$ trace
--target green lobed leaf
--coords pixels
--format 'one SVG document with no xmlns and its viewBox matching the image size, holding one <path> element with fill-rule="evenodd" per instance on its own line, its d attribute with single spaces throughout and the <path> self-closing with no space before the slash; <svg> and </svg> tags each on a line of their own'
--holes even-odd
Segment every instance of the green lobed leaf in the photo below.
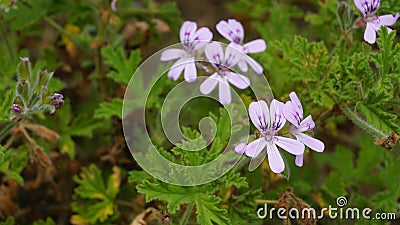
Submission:
<svg viewBox="0 0 400 225">
<path fill-rule="evenodd" d="M 218 208 L 218 205 L 221 199 L 215 196 L 202 194 L 198 194 L 195 199 L 196 207 L 197 220 L 199 224 L 206 225 L 211 225 L 218 224 L 220 225 L 231 224 L 231 220 L 228 217 L 227 210 Z"/>
<path fill-rule="evenodd" d="M 135 50 L 131 51 L 129 57 L 127 57 L 123 47 L 118 47 L 117 49 L 113 49 L 110 47 L 102 49 L 102 55 L 104 56 L 106 65 L 113 69 L 113 71 L 108 72 L 107 77 L 113 79 L 116 83 L 128 84 L 132 76 L 136 70 L 142 60 L 140 50 Z"/>
<path fill-rule="evenodd" d="M 112 116 L 116 116 L 120 119 L 122 119 L 122 113 L 123 99 L 117 98 L 115 98 L 111 101 L 113 102 L 104 102 L 100 103 L 98 110 L 97 108 L 94 114 L 94 118 L 103 119 L 108 119 L 112 117 Z"/>
<path fill-rule="evenodd" d="M 115 210 L 114 201 L 119 191 L 121 179 L 120 176 L 120 170 L 117 166 L 113 168 L 113 173 L 108 178 L 106 183 L 104 182 L 101 171 L 93 164 L 87 169 L 83 169 L 80 177 L 74 176 L 74 180 L 79 186 L 74 189 L 74 199 L 81 199 L 80 204 L 75 201 L 72 205 L 72 210 L 91 224 L 97 224 L 98 221 L 102 223 L 118 214 Z"/>
<path fill-rule="evenodd" d="M 138 191 L 146 196 L 146 201 L 149 202 L 153 200 L 159 200 L 167 202 L 167 208 L 170 213 L 174 213 L 180 209 L 180 205 L 194 202 L 201 189 L 198 187 L 185 187 L 167 184 L 157 180 L 152 183 L 147 180 L 144 181 L 135 187 Z"/>
</svg>

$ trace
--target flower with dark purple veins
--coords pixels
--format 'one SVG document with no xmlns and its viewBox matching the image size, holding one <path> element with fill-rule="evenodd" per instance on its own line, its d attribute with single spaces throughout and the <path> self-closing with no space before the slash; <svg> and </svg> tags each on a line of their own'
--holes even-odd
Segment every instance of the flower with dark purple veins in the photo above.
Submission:
<svg viewBox="0 0 400 225">
<path fill-rule="evenodd" d="M 257 53 L 265 51 L 266 47 L 265 41 L 261 39 L 254 40 L 249 42 L 245 44 L 242 44 L 244 37 L 244 31 L 243 27 L 241 23 L 234 19 L 230 19 L 227 21 L 220 21 L 216 26 L 217 31 L 225 38 L 233 44 L 235 45 L 235 47 L 241 50 L 244 56 L 239 60 L 238 65 L 243 72 L 247 72 L 248 68 L 247 64 L 251 66 L 254 71 L 258 74 L 260 74 L 264 71 L 261 65 L 253 59 L 247 56 L 246 54 Z"/>
<path fill-rule="evenodd" d="M 195 81 L 197 77 L 197 73 L 195 61 L 195 56 L 197 50 L 205 45 L 210 42 L 213 36 L 211 32 L 208 28 L 204 27 L 197 30 L 197 25 L 195 22 L 187 21 L 183 23 L 183 24 L 180 30 L 180 40 L 184 50 L 175 48 L 168 49 L 162 52 L 161 57 L 161 61 L 167 61 L 174 60 L 178 59 L 169 70 L 168 75 L 169 78 L 175 81 L 179 78 L 182 72 L 184 71 L 184 77 L 186 82 L 191 82 Z"/>
<path fill-rule="evenodd" d="M 17 104 L 13 104 L 12 108 L 14 111 L 14 112 L 18 114 L 22 112 L 22 111 L 19 105 Z"/>
<path fill-rule="evenodd" d="M 221 104 L 227 104 L 231 103 L 231 93 L 229 83 L 233 84 L 235 86 L 240 89 L 244 89 L 250 86 L 250 80 L 246 77 L 240 74 L 231 71 L 231 68 L 237 64 L 240 59 L 240 53 L 234 48 L 230 45 L 227 46 L 224 54 L 221 44 L 217 42 L 213 42 L 205 46 L 205 54 L 208 60 L 211 64 L 216 70 L 216 72 L 207 78 L 200 86 L 200 92 L 203 94 L 208 94 L 212 92 L 219 83 L 219 100 Z"/>
<path fill-rule="evenodd" d="M 364 40 L 370 44 L 374 44 L 376 40 L 376 32 L 383 26 L 391 26 L 395 24 L 400 15 L 397 12 L 395 16 L 390 14 L 381 16 L 375 15 L 376 11 L 380 8 L 380 0 L 354 0 L 354 2 L 359 11 L 363 14 L 364 18 L 363 19 L 364 23 L 366 23 L 366 29 L 364 35 Z M 388 31 L 389 33 L 393 30 L 388 27 Z"/>
<path fill-rule="evenodd" d="M 283 114 L 283 110 L 284 104 L 274 99 L 271 104 L 269 109 L 265 101 L 261 100 L 257 102 L 254 102 L 249 105 L 249 115 L 252 122 L 260 133 L 260 137 L 248 144 L 241 143 L 235 146 L 235 153 L 241 154 L 245 153 L 249 157 L 253 158 L 261 157 L 262 161 L 267 154 L 269 165 L 272 171 L 276 173 L 284 172 L 285 164 L 281 155 L 278 149 L 278 146 L 290 153 L 297 156 L 303 154 L 305 148 L 304 144 L 297 140 L 285 137 L 278 136 L 278 133 L 286 123 L 286 120 Z"/>
<path fill-rule="evenodd" d="M 54 93 L 54 94 L 50 102 L 50 104 L 56 107 L 56 108 L 60 108 L 63 103 L 64 103 L 63 96 L 63 95 L 58 93 Z"/>
<path fill-rule="evenodd" d="M 323 142 L 319 140 L 305 134 L 302 132 L 313 132 L 315 125 L 314 121 L 312 119 L 311 115 L 307 116 L 303 121 L 303 108 L 295 92 L 291 92 L 289 96 L 291 100 L 286 103 L 284 107 L 283 113 L 285 117 L 292 125 L 290 132 L 293 136 L 295 136 L 297 140 L 301 142 L 311 149 L 318 152 L 323 152 L 325 147 Z M 296 156 L 295 162 L 297 166 L 301 167 L 303 164 L 303 154 Z"/>
</svg>

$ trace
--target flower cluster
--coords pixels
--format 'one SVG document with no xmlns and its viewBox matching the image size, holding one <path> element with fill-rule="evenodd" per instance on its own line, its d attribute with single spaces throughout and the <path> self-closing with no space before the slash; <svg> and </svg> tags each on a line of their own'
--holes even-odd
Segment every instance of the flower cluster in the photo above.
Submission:
<svg viewBox="0 0 400 225">
<path fill-rule="evenodd" d="M 244 37 L 244 30 L 241 23 L 233 19 L 226 21 L 220 21 L 216 26 L 218 32 L 230 42 L 224 51 L 220 43 L 216 42 L 211 42 L 213 35 L 209 29 L 204 27 L 197 29 L 197 23 L 189 21 L 184 22 L 180 30 L 180 39 L 183 49 L 173 48 L 163 51 L 161 55 L 161 61 L 166 61 L 177 60 L 169 70 L 167 76 L 171 79 L 175 81 L 184 73 L 184 78 L 186 82 L 194 82 L 197 78 L 197 65 L 210 74 L 210 71 L 197 62 L 204 61 L 202 54 L 204 51 L 205 56 L 215 71 L 200 85 L 200 92 L 203 94 L 208 94 L 212 92 L 218 84 L 219 92 L 219 101 L 223 104 L 229 104 L 231 101 L 230 83 L 240 89 L 244 89 L 250 86 L 250 81 L 247 77 L 232 70 L 237 64 L 242 72 L 247 72 L 249 66 L 258 74 L 262 74 L 263 70 L 262 66 L 254 60 L 246 55 L 248 54 L 261 52 L 266 49 L 265 41 L 261 39 L 254 40 L 246 44 L 242 44 Z"/>
<path fill-rule="evenodd" d="M 253 141 L 248 144 L 244 143 L 239 143 L 235 148 L 235 152 L 238 154 L 245 154 L 251 158 L 255 158 L 260 156 L 262 152 L 266 152 L 271 170 L 276 173 L 284 172 L 285 164 L 278 148 L 279 147 L 296 156 L 295 162 L 297 166 L 303 166 L 303 157 L 305 146 L 317 152 L 322 152 L 325 147 L 323 142 L 304 133 L 305 132 L 313 132 L 315 124 L 310 115 L 303 119 L 303 108 L 296 94 L 293 91 L 289 96 L 291 100 L 285 103 L 285 104 L 277 100 L 272 100 L 269 109 L 265 101 L 252 102 L 249 106 L 249 115 L 252 122 L 260 134 L 259 138 Z M 293 136 L 295 139 L 279 135 L 279 131 L 283 128 L 286 123 L 287 120 L 291 125 L 290 131 L 287 136 Z"/>
<path fill-rule="evenodd" d="M 366 29 L 364 35 L 364 40 L 370 44 L 374 44 L 376 40 L 376 32 L 383 26 L 391 26 L 395 24 L 400 15 L 397 12 L 395 16 L 389 14 L 381 16 L 376 15 L 376 11 L 380 8 L 380 0 L 354 0 L 354 2 L 359 11 L 363 14 L 363 18 L 361 18 L 361 23 L 366 25 Z M 393 30 L 388 27 L 388 31 L 390 32 Z"/>
</svg>

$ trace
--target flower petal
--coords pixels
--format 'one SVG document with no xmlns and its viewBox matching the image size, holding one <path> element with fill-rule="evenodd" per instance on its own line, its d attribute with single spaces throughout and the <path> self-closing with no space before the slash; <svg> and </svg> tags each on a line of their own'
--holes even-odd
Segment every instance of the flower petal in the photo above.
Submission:
<svg viewBox="0 0 400 225">
<path fill-rule="evenodd" d="M 300 154 L 302 155 L 297 155 L 295 159 L 295 163 L 298 167 L 302 167 L 303 166 L 303 162 L 304 154 Z"/>
<path fill-rule="evenodd" d="M 299 114 L 300 119 L 304 118 L 303 117 L 303 108 L 301 103 L 298 98 L 296 93 L 295 92 L 291 92 L 289 95 L 290 98 L 293 103 L 294 104 L 296 108 L 296 112 L 300 113 Z"/>
<path fill-rule="evenodd" d="M 263 70 L 263 67 L 256 61 L 250 57 L 246 55 L 242 57 L 245 59 L 245 60 L 250 66 L 254 71 L 254 72 L 258 74 L 262 74 Z"/>
<path fill-rule="evenodd" d="M 231 103 L 231 92 L 229 84 L 227 78 L 221 78 L 219 82 L 219 100 L 222 105 Z"/>
<path fill-rule="evenodd" d="M 227 46 L 226 47 L 224 60 L 224 64 L 222 64 L 228 68 L 232 68 L 235 65 L 241 60 L 243 53 L 238 45 L 232 43 Z"/>
<path fill-rule="evenodd" d="M 312 132 L 312 130 L 313 130 L 315 126 L 315 122 L 312 119 L 311 115 L 307 116 L 303 121 L 302 120 L 298 128 L 298 131 L 302 132 L 307 131 Z"/>
<path fill-rule="evenodd" d="M 258 53 L 266 50 L 266 45 L 265 41 L 261 39 L 257 39 L 249 42 L 243 45 L 243 51 L 246 53 Z"/>
<path fill-rule="evenodd" d="M 242 24 L 234 19 L 229 19 L 228 22 L 224 21 L 220 21 L 216 26 L 218 32 L 225 38 L 231 42 L 238 44 L 240 44 L 242 42 L 244 35 L 244 30 Z"/>
<path fill-rule="evenodd" d="M 216 26 L 217 31 L 226 39 L 231 42 L 233 41 L 233 39 L 232 37 L 230 28 L 227 22 L 223 20 L 221 20 Z"/>
<path fill-rule="evenodd" d="M 181 58 L 173 64 L 169 71 L 167 76 L 171 79 L 175 81 L 179 78 L 181 74 L 185 67 L 184 61 L 186 60 L 183 58 Z"/>
<path fill-rule="evenodd" d="M 368 22 L 366 26 L 366 29 L 364 35 L 364 40 L 370 44 L 374 44 L 376 40 L 376 31 L 373 27 L 372 23 Z"/>
<path fill-rule="evenodd" d="M 246 155 L 252 158 L 253 158 L 257 157 L 260 153 L 265 147 L 267 145 L 267 141 L 263 138 L 260 138 L 248 144 L 245 151 Z"/>
<path fill-rule="evenodd" d="M 239 143 L 239 144 L 235 146 L 234 150 L 236 154 L 240 154 L 240 155 L 244 154 L 246 149 L 247 145 L 246 143 Z"/>
<path fill-rule="evenodd" d="M 184 50 L 180 49 L 170 48 L 172 49 L 168 49 L 162 52 L 161 55 L 160 60 L 163 61 L 168 61 L 184 57 L 186 54 L 186 52 Z"/>
<path fill-rule="evenodd" d="M 214 73 L 214 74 L 207 78 L 200 86 L 200 91 L 201 93 L 206 95 L 212 92 L 215 88 L 219 81 L 219 77 L 221 77 L 216 73 Z"/>
<path fill-rule="evenodd" d="M 364 14 L 365 17 L 365 13 L 363 12 L 365 12 L 364 8 L 362 4 L 365 0 L 354 0 L 354 3 L 359 11 Z"/>
<path fill-rule="evenodd" d="M 249 115 L 252 122 L 257 129 L 261 132 L 269 128 L 270 120 L 270 116 L 269 109 L 265 101 L 261 100 L 257 102 L 252 102 L 249 106 Z"/>
<path fill-rule="evenodd" d="M 240 61 L 239 59 L 238 66 L 242 72 L 246 72 L 248 71 L 248 67 L 246 61 L 243 59 L 241 59 Z"/>
<path fill-rule="evenodd" d="M 190 83 L 195 81 L 197 77 L 197 73 L 196 66 L 194 60 L 194 58 L 191 58 L 190 62 L 185 65 L 184 77 L 186 82 Z"/>
<path fill-rule="evenodd" d="M 297 108 L 292 101 L 288 101 L 284 106 L 284 108 L 283 112 L 284 116 L 291 124 L 297 128 L 300 126 L 301 119 L 298 112 L 297 113 L 296 108 Z"/>
<path fill-rule="evenodd" d="M 205 54 L 209 62 L 215 64 L 223 64 L 224 54 L 223 50 L 220 43 L 216 42 L 211 42 L 205 46 Z"/>
<path fill-rule="evenodd" d="M 304 153 L 305 148 L 304 144 L 297 140 L 289 138 L 278 136 L 276 136 L 274 142 L 274 143 L 288 152 L 294 155 L 299 155 Z"/>
<path fill-rule="evenodd" d="M 284 108 L 284 104 L 281 102 L 275 99 L 274 98 L 271 102 L 270 109 L 270 115 L 272 128 L 275 132 L 280 130 L 285 124 L 286 123 L 286 119 L 283 114 Z"/>
<path fill-rule="evenodd" d="M 240 74 L 234 73 L 235 72 L 230 72 L 226 75 L 227 77 L 229 82 L 233 84 L 235 86 L 240 89 L 244 89 L 250 86 L 250 82 L 249 78 Z"/>
<path fill-rule="evenodd" d="M 285 165 L 282 157 L 279 151 L 276 146 L 277 145 L 272 144 L 268 144 L 267 149 L 268 147 L 268 159 L 269 165 L 271 169 L 274 173 L 280 173 L 284 171 Z"/>
<path fill-rule="evenodd" d="M 325 147 L 323 142 L 322 142 L 319 140 L 305 134 L 301 133 L 296 133 L 295 135 L 299 141 L 300 141 L 310 148 L 311 149 L 318 152 L 323 152 Z"/>
<path fill-rule="evenodd" d="M 211 31 L 207 28 L 206 27 L 202 27 L 197 31 L 196 32 L 194 36 L 192 41 L 196 43 L 194 43 L 194 49 L 192 50 L 196 50 L 200 48 L 209 43 L 212 39 L 213 35 Z"/>
<path fill-rule="evenodd" d="M 395 16 L 391 15 L 391 14 L 380 16 L 379 17 L 378 21 L 381 26 L 391 26 L 395 24 L 399 17 L 400 16 L 398 12 Z"/>
<path fill-rule="evenodd" d="M 181 42 L 188 42 L 193 39 L 190 37 L 194 36 L 195 32 L 197 28 L 197 26 L 196 22 L 189 21 L 185 21 L 182 25 L 180 29 L 180 38 Z"/>
</svg>

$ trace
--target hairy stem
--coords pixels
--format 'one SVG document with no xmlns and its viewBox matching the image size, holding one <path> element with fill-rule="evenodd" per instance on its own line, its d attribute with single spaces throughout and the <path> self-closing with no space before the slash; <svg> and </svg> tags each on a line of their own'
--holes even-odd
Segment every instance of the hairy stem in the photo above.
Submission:
<svg viewBox="0 0 400 225">
<path fill-rule="evenodd" d="M 338 103 L 341 110 L 357 125 L 362 128 L 369 133 L 379 138 L 383 138 L 387 136 L 387 135 L 380 130 L 376 128 L 358 116 L 347 104 L 343 103 Z"/>
<path fill-rule="evenodd" d="M 188 204 L 186 209 L 181 219 L 180 218 L 180 223 L 178 224 L 183 225 L 187 225 L 188 222 L 190 218 L 190 216 L 194 206 L 194 203 L 189 203 L 191 204 Z"/>
</svg>

